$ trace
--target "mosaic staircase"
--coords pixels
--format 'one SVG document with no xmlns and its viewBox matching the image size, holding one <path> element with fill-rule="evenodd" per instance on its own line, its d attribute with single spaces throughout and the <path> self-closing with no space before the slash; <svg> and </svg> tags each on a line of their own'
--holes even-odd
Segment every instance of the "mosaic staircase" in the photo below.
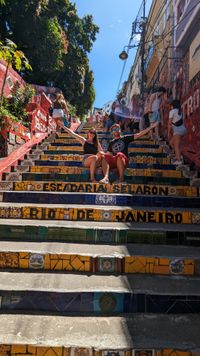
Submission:
<svg viewBox="0 0 200 356">
<path fill-rule="evenodd" d="M 90 183 L 88 170 L 82 167 L 82 147 L 62 131 L 58 136 L 51 135 L 14 167 L 10 173 L 4 173 L 0 186 L 0 305 L 1 309 L 0 322 L 0 355 L 11 355 L 112 356 L 154 356 L 177 354 L 183 356 L 200 354 L 199 321 L 200 303 L 200 188 L 198 172 L 193 171 L 187 164 L 177 167 L 172 164 L 168 146 L 163 142 L 159 145 L 145 137 L 130 145 L 130 164 L 125 174 L 126 184 L 105 184 Z M 105 150 L 110 136 L 102 131 L 99 135 Z M 81 134 L 85 135 L 90 126 L 86 124 Z M 100 169 L 95 177 L 99 180 L 103 177 Z M 111 172 L 111 182 L 116 179 L 116 172 Z"/>
</svg>

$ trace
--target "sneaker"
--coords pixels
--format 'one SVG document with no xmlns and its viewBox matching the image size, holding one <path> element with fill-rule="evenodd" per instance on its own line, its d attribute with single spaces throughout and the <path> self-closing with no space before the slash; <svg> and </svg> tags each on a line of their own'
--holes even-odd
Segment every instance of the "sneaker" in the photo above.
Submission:
<svg viewBox="0 0 200 356">
<path fill-rule="evenodd" d="M 184 163 L 181 161 L 176 160 L 171 164 L 178 165 L 182 165 Z"/>
<path fill-rule="evenodd" d="M 109 179 L 105 177 L 104 179 L 103 177 L 103 179 L 99 181 L 99 183 L 108 184 L 109 184 Z"/>
</svg>

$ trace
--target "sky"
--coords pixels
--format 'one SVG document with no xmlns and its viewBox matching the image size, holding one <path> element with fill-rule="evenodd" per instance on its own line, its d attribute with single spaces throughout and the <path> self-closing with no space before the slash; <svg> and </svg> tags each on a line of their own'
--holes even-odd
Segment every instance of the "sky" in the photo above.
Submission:
<svg viewBox="0 0 200 356">
<path fill-rule="evenodd" d="M 135 19 L 139 10 L 142 0 L 75 0 L 71 2 L 76 4 L 79 16 L 82 17 L 87 14 L 92 14 L 94 21 L 100 28 L 100 32 L 97 36 L 97 39 L 90 54 L 89 53 L 90 66 L 94 73 L 94 83 L 96 94 L 96 98 L 94 106 L 100 108 L 107 102 L 115 99 L 120 80 L 121 75 L 124 62 L 120 60 L 119 55 L 125 46 L 129 43 L 132 27 L 132 23 Z M 129 50 L 129 57 L 126 63 L 125 71 L 122 79 L 122 83 L 127 80 L 130 69 L 134 61 L 134 57 L 136 53 L 136 49 L 134 48 Z M 150 0 L 147 3 L 147 7 L 149 7 Z"/>
</svg>

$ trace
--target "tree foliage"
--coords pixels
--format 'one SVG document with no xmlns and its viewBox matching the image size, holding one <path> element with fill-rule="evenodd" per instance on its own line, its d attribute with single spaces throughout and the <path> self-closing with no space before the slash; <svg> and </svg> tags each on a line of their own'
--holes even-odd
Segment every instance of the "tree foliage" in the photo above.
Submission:
<svg viewBox="0 0 200 356">
<path fill-rule="evenodd" d="M 76 6 L 69 0 L 6 0 L 4 5 L 0 9 L 0 32 L 3 38 L 9 38 L 15 42 L 23 51 L 28 58 L 34 71 L 25 74 L 25 79 L 36 84 L 46 84 L 50 82 L 61 89 L 69 102 L 77 107 L 79 113 L 84 114 L 91 106 L 95 96 L 93 84 L 93 76 L 89 67 L 88 54 L 91 50 L 99 29 L 93 22 L 92 16 L 88 15 L 81 18 L 78 16 Z"/>
</svg>

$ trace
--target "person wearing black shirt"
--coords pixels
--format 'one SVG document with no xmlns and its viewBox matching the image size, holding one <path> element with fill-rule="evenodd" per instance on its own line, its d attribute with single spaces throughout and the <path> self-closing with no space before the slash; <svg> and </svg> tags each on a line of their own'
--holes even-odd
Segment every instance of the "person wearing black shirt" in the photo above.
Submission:
<svg viewBox="0 0 200 356">
<path fill-rule="evenodd" d="M 94 129 L 89 130 L 86 139 L 83 137 L 77 134 L 60 123 L 60 125 L 62 128 L 79 142 L 82 144 L 84 156 L 83 157 L 83 165 L 85 168 L 89 168 L 90 172 L 90 178 L 91 182 L 95 183 L 96 182 L 95 177 L 95 169 L 101 166 L 104 174 L 104 178 L 100 182 L 107 184 L 109 183 L 108 174 L 109 176 L 109 166 L 107 162 L 104 157 L 104 152 L 102 152 L 102 148 L 100 144 L 98 139 L 96 130 Z"/>
<path fill-rule="evenodd" d="M 111 128 L 111 133 L 113 134 L 114 138 L 109 144 L 108 149 L 105 155 L 104 156 L 111 169 L 117 168 L 119 175 L 119 179 L 116 183 L 122 183 L 124 179 L 124 172 L 129 163 L 128 152 L 128 147 L 129 143 L 143 136 L 149 132 L 151 130 L 158 126 L 158 123 L 156 122 L 146 129 L 136 134 L 121 136 L 121 132 L 120 125 L 116 124 L 114 124 Z"/>
</svg>

